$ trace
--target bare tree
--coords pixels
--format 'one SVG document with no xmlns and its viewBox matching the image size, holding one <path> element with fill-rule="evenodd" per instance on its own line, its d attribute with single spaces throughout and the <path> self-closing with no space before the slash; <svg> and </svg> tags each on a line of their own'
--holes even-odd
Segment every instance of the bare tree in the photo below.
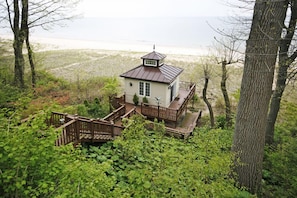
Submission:
<svg viewBox="0 0 297 198">
<path fill-rule="evenodd" d="M 25 86 L 24 81 L 24 68 L 23 45 L 25 40 L 28 52 L 28 56 L 31 69 L 32 81 L 32 86 L 34 86 L 36 82 L 35 73 L 35 67 L 33 57 L 33 52 L 32 48 L 30 44 L 30 30 L 34 27 L 38 26 L 47 29 L 56 24 L 60 24 L 65 21 L 73 18 L 74 16 L 73 7 L 76 6 L 79 0 L 30 0 L 5 0 L 5 4 L 0 3 L 1 8 L 5 10 L 6 15 L 2 15 L 0 19 L 8 21 L 11 29 L 14 35 L 14 39 L 15 65 L 15 79 L 16 85 L 22 88 L 26 87 Z"/>
<path fill-rule="evenodd" d="M 25 63 L 23 53 L 23 48 L 25 33 L 23 27 L 25 26 L 24 24 L 26 20 L 25 18 L 26 16 L 22 14 L 23 10 L 19 7 L 21 7 L 19 0 L 15 0 L 11 3 L 10 4 L 7 0 L 5 1 L 6 5 L 7 13 L 9 13 L 8 17 L 9 19 L 9 23 L 12 31 L 14 35 L 14 39 L 13 43 L 15 62 L 14 73 L 15 73 L 14 77 L 15 85 L 22 89 L 25 87 L 24 78 L 24 71 Z M 13 12 L 13 17 L 12 15 Z"/>
<path fill-rule="evenodd" d="M 289 78 L 288 69 L 289 71 L 290 67 L 295 60 L 297 56 L 297 48 L 292 45 L 295 32 L 296 28 L 297 16 L 297 0 L 292 0 L 289 2 L 290 18 L 288 24 L 284 31 L 284 35 L 280 41 L 279 55 L 279 59 L 278 63 L 279 66 L 277 75 L 276 86 L 271 98 L 269 111 L 267 121 L 266 133 L 265 142 L 270 145 L 274 143 L 274 132 L 275 124 L 280 107 L 280 105 L 283 93 L 286 87 L 286 84 Z M 291 73 L 292 74 L 295 72 Z"/>
<path fill-rule="evenodd" d="M 227 65 L 231 65 L 235 63 L 239 62 L 240 58 L 239 59 L 240 54 L 239 51 L 240 45 L 240 41 L 236 35 L 232 33 L 227 36 L 225 34 L 225 39 L 223 39 L 219 40 L 215 38 L 215 39 L 219 45 L 216 51 L 217 51 L 217 55 L 215 55 L 216 60 L 221 66 L 222 70 L 221 83 L 220 85 L 222 93 L 224 98 L 225 106 L 225 111 L 226 127 L 231 127 L 232 125 L 232 117 L 231 104 L 228 93 L 226 83 L 228 76 Z"/>
<path fill-rule="evenodd" d="M 214 120 L 214 115 L 213 110 L 211 104 L 208 99 L 207 96 L 207 92 L 208 84 L 210 76 L 210 68 L 209 70 L 208 65 L 204 65 L 204 69 L 203 67 L 204 73 L 204 81 L 205 79 L 204 83 L 203 94 L 202 93 L 203 100 L 207 106 L 209 111 L 210 119 L 211 128 L 214 128 L 215 125 Z"/>
<path fill-rule="evenodd" d="M 252 193 L 257 193 L 261 190 L 262 168 L 264 151 L 266 122 L 269 103 L 271 95 L 272 85 L 276 60 L 278 49 L 278 42 L 280 38 L 287 10 L 288 1 L 262 0 L 256 0 L 255 3 L 252 23 L 251 28 L 247 42 L 243 75 L 241 86 L 241 92 L 237 112 L 235 131 L 233 139 L 232 151 L 235 153 L 236 159 L 234 162 L 234 170 L 236 175 L 236 179 L 239 185 L 245 187 Z"/>
</svg>

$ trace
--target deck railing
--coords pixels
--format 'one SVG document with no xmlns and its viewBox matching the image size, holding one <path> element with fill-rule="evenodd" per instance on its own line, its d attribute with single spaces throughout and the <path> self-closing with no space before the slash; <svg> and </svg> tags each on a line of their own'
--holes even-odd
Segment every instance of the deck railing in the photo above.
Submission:
<svg viewBox="0 0 297 198">
<path fill-rule="evenodd" d="M 121 105 L 120 107 L 109 114 L 102 119 L 104 120 L 111 121 L 115 121 L 121 118 L 121 116 L 123 116 L 124 115 L 126 110 L 125 107 L 126 109 L 125 105 Z"/>
<path fill-rule="evenodd" d="M 146 116 L 150 118 L 157 118 L 160 120 L 175 122 L 176 123 L 179 119 L 183 113 L 186 109 L 189 102 L 193 97 L 195 93 L 196 86 L 195 84 L 191 84 L 189 91 L 181 106 L 177 109 L 174 109 L 162 107 L 154 105 L 150 105 L 142 103 L 141 106 L 141 113 Z"/>
<path fill-rule="evenodd" d="M 110 122 L 105 120 L 95 119 L 90 119 L 73 115 L 70 115 L 61 113 L 53 112 L 50 119 L 50 124 L 57 128 L 56 130 L 61 131 L 60 135 L 56 141 L 56 145 L 58 146 L 67 144 L 71 142 L 75 144 L 83 142 L 103 142 L 114 139 L 115 134 L 119 134 L 123 129 L 123 127 L 115 125 L 112 121 Z"/>
</svg>

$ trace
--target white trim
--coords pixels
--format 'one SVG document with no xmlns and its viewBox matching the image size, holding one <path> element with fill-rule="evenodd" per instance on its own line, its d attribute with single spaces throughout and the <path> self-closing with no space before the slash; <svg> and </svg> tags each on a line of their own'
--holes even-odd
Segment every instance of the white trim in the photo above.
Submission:
<svg viewBox="0 0 297 198">
<path fill-rule="evenodd" d="M 151 83 L 147 82 L 139 81 L 138 86 L 138 92 L 139 96 L 146 97 L 150 97 L 151 95 Z M 147 95 L 147 89 L 146 91 L 147 85 L 149 85 L 149 95 Z M 143 94 L 140 93 L 141 87 L 140 83 L 141 84 L 142 82 L 142 90 Z"/>
<path fill-rule="evenodd" d="M 147 66 L 157 66 L 157 61 L 155 60 L 149 59 L 145 59 L 144 61 L 144 65 Z M 153 63 L 154 61 L 154 65 Z"/>
</svg>

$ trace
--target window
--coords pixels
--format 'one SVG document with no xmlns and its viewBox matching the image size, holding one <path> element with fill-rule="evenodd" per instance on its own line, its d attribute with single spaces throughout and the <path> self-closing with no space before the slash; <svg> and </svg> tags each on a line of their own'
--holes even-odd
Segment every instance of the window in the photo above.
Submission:
<svg viewBox="0 0 297 198">
<path fill-rule="evenodd" d="M 150 83 L 145 83 L 145 96 L 148 96 L 149 98 L 150 94 Z"/>
<path fill-rule="evenodd" d="M 156 60 L 152 60 L 146 59 L 145 61 L 145 65 L 152 66 L 157 66 L 157 61 Z"/>
<path fill-rule="evenodd" d="M 140 96 L 144 95 L 144 82 L 139 82 L 139 95 L 142 95 Z"/>
<path fill-rule="evenodd" d="M 145 96 L 149 97 L 150 95 L 150 83 L 144 82 L 139 82 L 139 95 L 141 96 Z"/>
</svg>

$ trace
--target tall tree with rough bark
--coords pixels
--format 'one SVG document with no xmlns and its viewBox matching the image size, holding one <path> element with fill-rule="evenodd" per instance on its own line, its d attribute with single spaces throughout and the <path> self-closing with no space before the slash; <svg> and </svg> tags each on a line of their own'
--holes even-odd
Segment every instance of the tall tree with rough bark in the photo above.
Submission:
<svg viewBox="0 0 297 198">
<path fill-rule="evenodd" d="M 295 60 L 297 56 L 297 52 L 296 48 L 292 45 L 295 32 L 296 28 L 297 16 L 297 0 L 291 0 L 289 3 L 289 11 L 291 11 L 287 13 L 291 15 L 288 24 L 285 28 L 284 35 L 280 41 L 278 65 L 279 65 L 277 76 L 276 85 L 271 98 L 269 111 L 267 121 L 266 133 L 265 142 L 269 145 L 273 144 L 274 140 L 274 132 L 275 124 L 279 110 L 280 110 L 280 105 L 283 93 L 285 91 L 286 85 L 288 78 L 288 71 L 291 65 Z"/>
<path fill-rule="evenodd" d="M 241 88 L 240 98 L 237 111 L 235 130 L 233 139 L 232 150 L 235 154 L 234 166 L 235 178 L 239 186 L 246 187 L 252 193 L 259 193 L 261 189 L 262 170 L 265 141 L 265 133 L 268 108 L 272 90 L 272 85 L 278 49 L 278 42 L 280 40 L 287 9 L 288 1 L 262 0 L 255 0 L 254 10 L 251 28 L 246 46 L 245 60 Z"/>
</svg>

